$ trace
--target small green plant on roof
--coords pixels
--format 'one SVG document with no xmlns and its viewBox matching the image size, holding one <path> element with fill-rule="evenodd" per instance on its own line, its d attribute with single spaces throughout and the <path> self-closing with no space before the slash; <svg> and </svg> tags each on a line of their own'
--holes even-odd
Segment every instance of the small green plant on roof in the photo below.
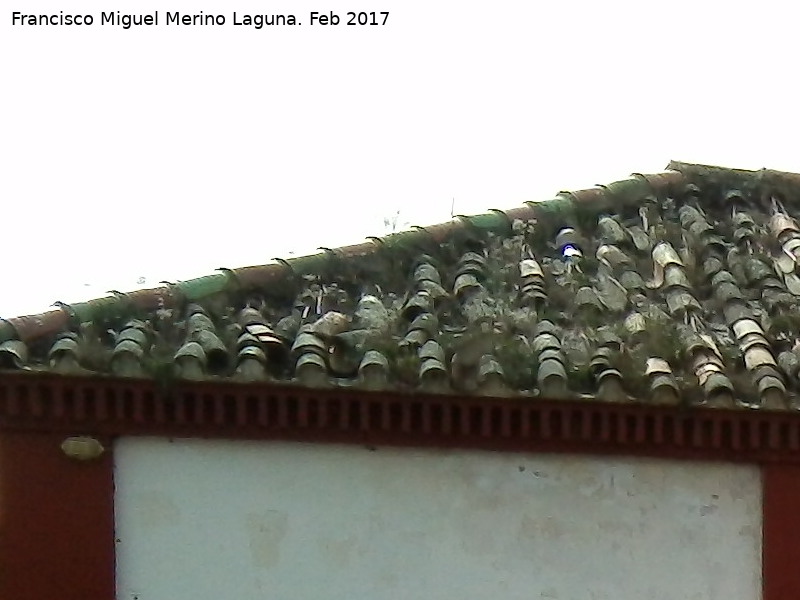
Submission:
<svg viewBox="0 0 800 600">
<path fill-rule="evenodd" d="M 600 206 L 596 206 L 588 202 L 573 202 L 574 219 L 576 225 L 579 230 L 588 233 L 595 230 L 600 212 Z"/>
<path fill-rule="evenodd" d="M 154 380 L 162 392 L 170 392 L 176 381 L 176 377 L 173 359 L 174 352 L 166 341 L 162 338 L 157 337 L 155 342 L 150 351 L 143 359 L 143 368 Z"/>
<path fill-rule="evenodd" d="M 499 298 L 505 296 L 511 288 L 513 284 L 513 279 L 516 275 L 515 265 L 510 265 L 492 261 L 487 266 L 487 270 L 484 285 L 487 291 L 492 297 Z"/>
<path fill-rule="evenodd" d="M 666 320 L 647 316 L 644 318 L 647 335 L 643 342 L 643 348 L 650 356 L 662 358 L 674 366 L 679 367 L 683 357 L 684 349 L 680 339 L 678 331 L 672 322 Z"/>
<path fill-rule="evenodd" d="M 656 226 L 656 237 L 666 241 L 676 249 L 679 249 L 683 243 L 683 230 L 678 222 L 668 221 Z"/>
<path fill-rule="evenodd" d="M 744 371 L 743 355 L 738 346 L 731 344 L 718 344 L 719 350 L 724 362 L 728 365 L 734 365 L 741 366 Z"/>
<path fill-rule="evenodd" d="M 589 310 L 584 310 L 579 313 L 576 320 L 586 328 L 590 330 L 598 328 L 604 325 L 608 322 L 609 316 L 605 311 L 596 308 Z"/>
<path fill-rule="evenodd" d="M 388 362 L 392 380 L 402 385 L 411 386 L 416 386 L 418 379 L 420 361 L 415 347 L 401 347 L 398 342 L 403 338 L 386 334 L 370 338 L 365 346 L 365 350 L 374 350 L 383 354 Z"/>
<path fill-rule="evenodd" d="M 107 372 L 110 368 L 112 352 L 108 344 L 103 341 L 103 332 L 94 324 L 89 324 L 83 328 L 82 336 L 82 358 L 85 367 L 91 371 L 102 373 Z"/>
<path fill-rule="evenodd" d="M 421 362 L 416 352 L 410 351 L 398 353 L 390 364 L 392 372 L 397 382 L 404 386 L 416 387 L 419 379 L 419 371 Z"/>
<path fill-rule="evenodd" d="M 621 353 L 615 357 L 615 365 L 619 370 L 622 375 L 622 379 L 627 392 L 634 398 L 641 400 L 647 398 L 649 394 L 648 379 L 646 373 L 646 363 L 648 356 L 643 352 L 641 348 L 636 351 L 628 351 L 623 354 Z"/>
<path fill-rule="evenodd" d="M 581 393 L 587 393 L 591 392 L 595 389 L 594 380 L 589 364 L 580 364 L 578 365 L 571 365 L 566 371 L 568 386 L 570 390 Z"/>
<path fill-rule="evenodd" d="M 507 383 L 515 389 L 524 390 L 532 390 L 536 385 L 536 376 L 538 369 L 538 357 L 525 337 L 520 336 L 504 337 L 496 343 L 494 353 L 497 360 L 503 368 Z"/>
<path fill-rule="evenodd" d="M 800 310 L 788 310 L 771 317 L 770 331 L 775 332 L 783 332 L 788 334 L 797 335 L 800 331 Z"/>
<path fill-rule="evenodd" d="M 591 287 L 593 283 L 591 278 L 592 272 L 588 269 L 593 266 L 596 273 L 598 261 L 594 260 L 593 262 L 588 262 L 587 257 L 583 257 L 580 261 L 580 267 L 572 270 L 570 275 L 572 287 L 576 289 L 583 287 Z M 573 296 L 570 293 L 570 302 Z"/>
</svg>

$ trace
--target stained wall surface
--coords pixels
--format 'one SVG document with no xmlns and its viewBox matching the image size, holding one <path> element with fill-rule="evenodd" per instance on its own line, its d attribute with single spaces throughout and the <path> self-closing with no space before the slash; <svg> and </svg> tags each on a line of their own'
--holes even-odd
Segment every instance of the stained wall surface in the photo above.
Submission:
<svg viewBox="0 0 800 600">
<path fill-rule="evenodd" d="M 117 568 L 117 600 L 217 600 L 221 598 L 295 600 L 483 599 L 634 600 L 753 600 L 761 597 L 761 482 L 757 467 L 598 457 L 506 454 L 469 451 L 391 449 L 284 443 L 124 438 L 115 447 Z"/>
</svg>

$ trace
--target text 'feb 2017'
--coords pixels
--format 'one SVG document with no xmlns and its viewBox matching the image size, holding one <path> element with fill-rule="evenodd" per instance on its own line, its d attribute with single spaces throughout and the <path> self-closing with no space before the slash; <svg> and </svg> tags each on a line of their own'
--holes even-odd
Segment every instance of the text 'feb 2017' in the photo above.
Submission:
<svg viewBox="0 0 800 600">
<path fill-rule="evenodd" d="M 316 26 L 386 26 L 389 21 L 389 11 L 349 12 L 343 13 L 311 11 L 305 19 L 295 14 L 254 14 L 234 12 L 229 16 L 222 14 L 168 12 L 162 13 L 155 11 L 151 13 L 134 14 L 117 11 L 106 11 L 97 16 L 90 14 L 73 14 L 62 11 L 54 13 L 25 13 L 18 11 L 12 11 L 12 25 L 32 27 L 41 26 L 92 26 L 96 24 L 114 26 L 124 29 L 153 26 L 220 26 L 229 25 L 250 27 L 256 29 L 277 26 L 297 26 L 305 24 Z"/>
</svg>

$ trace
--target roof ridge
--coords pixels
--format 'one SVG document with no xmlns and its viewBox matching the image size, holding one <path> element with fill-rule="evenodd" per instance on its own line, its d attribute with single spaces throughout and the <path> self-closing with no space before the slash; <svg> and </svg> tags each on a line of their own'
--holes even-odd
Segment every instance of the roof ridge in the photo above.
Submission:
<svg viewBox="0 0 800 600">
<path fill-rule="evenodd" d="M 216 273 L 175 283 L 165 282 L 163 286 L 124 293 L 112 292 L 107 296 L 74 304 L 56 303 L 57 309 L 41 313 L 0 319 L 0 343 L 14 339 L 27 343 L 64 330 L 71 322 L 83 323 L 95 320 L 100 316 L 123 316 L 133 310 L 153 312 L 161 308 L 173 308 L 187 302 L 195 302 L 222 292 L 256 289 L 281 282 L 292 274 L 320 273 L 330 257 L 351 260 L 368 257 L 386 248 L 417 246 L 424 241 L 442 242 L 458 232 L 478 231 L 510 236 L 514 220 L 534 220 L 545 225 L 563 226 L 566 221 L 578 219 L 588 211 L 594 215 L 611 210 L 615 207 L 636 204 L 644 197 L 667 195 L 683 185 L 705 178 L 757 179 L 752 184 L 768 184 L 780 193 L 800 189 L 800 174 L 763 169 L 751 171 L 671 161 L 665 171 L 653 174 L 634 173 L 629 178 L 583 190 L 559 192 L 554 198 L 538 202 L 528 202 L 521 206 L 504 210 L 490 209 L 485 213 L 467 216 L 459 215 L 446 222 L 389 234 L 382 237 L 368 237 L 364 242 L 332 249 L 320 247 L 320 253 L 284 259 L 278 258 L 267 264 L 234 268 L 219 268 Z"/>
</svg>

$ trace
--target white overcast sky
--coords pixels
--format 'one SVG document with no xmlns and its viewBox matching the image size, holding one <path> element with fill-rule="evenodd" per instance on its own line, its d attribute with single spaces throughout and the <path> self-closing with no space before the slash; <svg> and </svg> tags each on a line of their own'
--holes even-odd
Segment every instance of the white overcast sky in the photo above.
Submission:
<svg viewBox="0 0 800 600">
<path fill-rule="evenodd" d="M 309 253 L 319 246 L 337 246 L 384 233 L 383 218 L 400 211 L 400 221 L 421 225 L 448 220 L 453 198 L 458 215 L 548 198 L 563 189 L 579 189 L 625 177 L 632 172 L 659 172 L 672 159 L 746 168 L 764 167 L 800 171 L 796 35 L 800 14 L 789 2 L 606 1 L 305 0 L 233 1 L 16 0 L 4 3 L 0 35 L 2 98 L 0 181 L 3 275 L 0 284 L 0 317 L 43 311 L 55 300 L 74 302 L 97 296 L 112 288 L 126 290 L 209 274 L 216 268 L 261 264 L 276 256 Z M 221 28 L 161 26 L 128 30 L 98 25 L 101 10 L 143 13 L 177 11 L 225 14 L 229 24 Z M 386 27 L 310 27 L 307 16 L 313 11 L 390 11 Z M 11 11 L 93 13 L 93 27 L 11 27 Z M 231 25 L 232 13 L 296 13 L 301 27 L 256 29 Z"/>
</svg>

